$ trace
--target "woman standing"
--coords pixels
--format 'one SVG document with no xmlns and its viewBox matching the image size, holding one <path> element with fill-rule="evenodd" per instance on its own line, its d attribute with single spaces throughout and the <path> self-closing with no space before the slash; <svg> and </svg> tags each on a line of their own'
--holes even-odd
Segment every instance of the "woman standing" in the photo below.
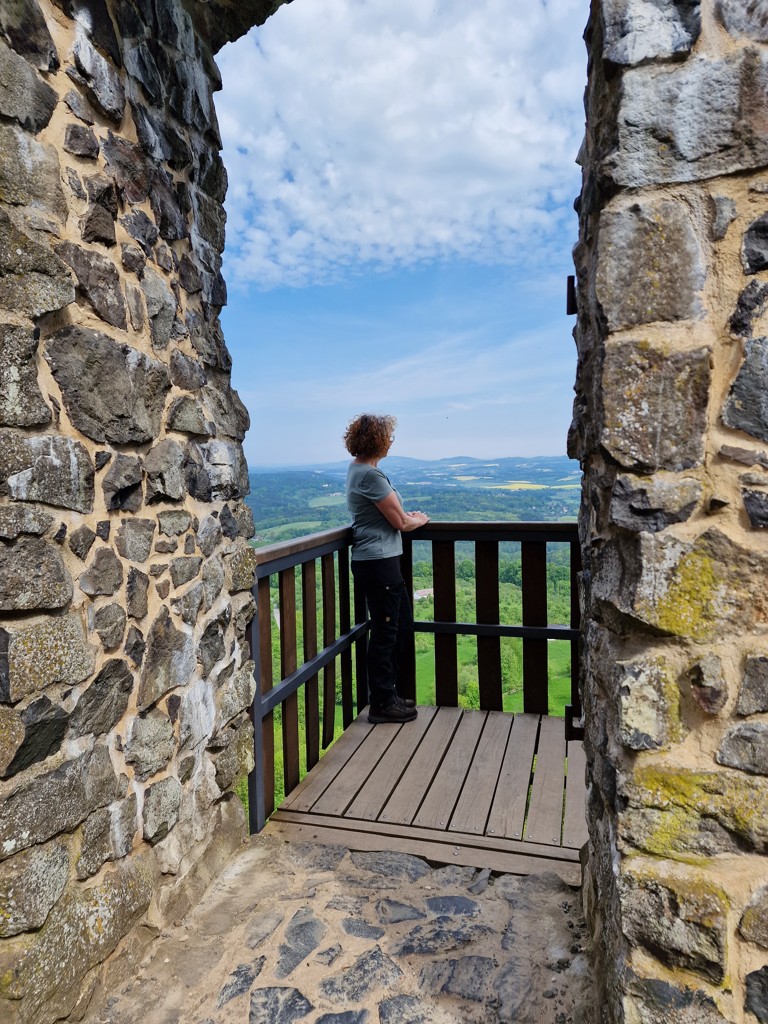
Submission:
<svg viewBox="0 0 768 1024">
<path fill-rule="evenodd" d="M 344 436 L 345 447 L 354 458 L 348 469 L 346 488 L 347 505 L 353 521 L 352 572 L 366 599 L 371 625 L 367 657 L 369 696 L 369 719 L 371 723 L 406 722 L 417 718 L 415 701 L 403 700 L 397 692 L 398 667 L 404 657 L 407 642 L 413 630 L 412 610 L 401 572 L 402 532 L 409 532 L 427 523 L 429 518 L 421 512 L 404 512 L 400 496 L 377 463 L 388 454 L 394 438 L 395 418 L 390 416 L 362 415 L 350 422 Z"/>
</svg>

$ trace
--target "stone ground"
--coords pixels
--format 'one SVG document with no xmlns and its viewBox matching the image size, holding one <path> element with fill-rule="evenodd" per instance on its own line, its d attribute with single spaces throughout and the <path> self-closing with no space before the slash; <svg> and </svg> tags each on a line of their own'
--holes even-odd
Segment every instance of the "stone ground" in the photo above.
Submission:
<svg viewBox="0 0 768 1024">
<path fill-rule="evenodd" d="M 351 852 L 340 847 L 286 843 L 268 836 L 254 837 L 229 863 L 205 897 L 178 926 L 163 930 L 134 977 L 100 1006 L 90 1006 L 85 1024 L 423 1024 L 498 1024 L 590 1024 L 595 1018 L 588 1005 L 591 982 L 579 893 L 551 873 L 528 876 L 498 875 L 457 865 L 435 866 L 406 854 Z"/>
</svg>

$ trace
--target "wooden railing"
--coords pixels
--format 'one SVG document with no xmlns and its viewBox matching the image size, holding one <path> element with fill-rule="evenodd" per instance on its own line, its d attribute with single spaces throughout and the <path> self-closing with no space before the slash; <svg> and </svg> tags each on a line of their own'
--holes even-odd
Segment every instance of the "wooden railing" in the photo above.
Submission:
<svg viewBox="0 0 768 1024">
<path fill-rule="evenodd" d="M 334 738 L 338 667 L 342 725 L 345 730 L 367 703 L 366 653 L 368 625 L 364 600 L 352 585 L 350 570 L 351 528 L 342 528 L 257 550 L 256 616 L 251 625 L 250 641 L 256 666 L 256 693 L 252 710 L 255 739 L 255 767 L 248 779 L 250 832 L 258 832 L 275 809 L 275 708 L 281 707 L 283 779 L 286 796 L 299 784 L 301 772 L 299 693 L 303 688 L 305 770 L 311 769 Z M 575 523 L 432 523 L 404 537 L 403 574 L 412 595 L 413 543 L 431 542 L 434 621 L 416 620 L 414 631 L 435 634 L 436 705 L 458 706 L 458 635 L 477 636 L 480 707 L 485 710 L 502 710 L 502 637 L 522 638 L 523 711 L 538 714 L 548 714 L 548 641 L 561 639 L 571 644 L 571 700 L 564 713 L 567 738 L 579 736 L 578 646 L 579 620 L 577 574 L 582 566 Z M 570 544 L 570 622 L 550 626 L 547 613 L 547 543 Z M 522 624 L 500 623 L 499 544 L 519 542 L 521 555 Z M 457 541 L 474 543 L 476 606 L 475 622 L 457 622 L 455 548 Z M 404 697 L 416 697 L 416 659 L 413 644 L 399 684 Z M 273 629 L 279 621 L 279 680 L 275 680 L 273 660 Z M 278 602 L 274 609 L 269 581 L 277 574 Z M 301 659 L 297 650 L 299 620 L 302 638 Z"/>
</svg>

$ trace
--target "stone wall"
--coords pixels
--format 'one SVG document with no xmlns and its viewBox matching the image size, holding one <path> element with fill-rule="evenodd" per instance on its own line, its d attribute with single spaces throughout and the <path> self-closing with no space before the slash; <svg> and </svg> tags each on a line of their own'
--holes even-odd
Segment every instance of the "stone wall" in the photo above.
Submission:
<svg viewBox="0 0 768 1024">
<path fill-rule="evenodd" d="M 584 550 L 584 672 L 589 766 L 590 884 L 586 898 L 597 941 L 604 1023 L 660 1024 L 768 1021 L 768 361 L 768 7 L 760 0 L 594 0 L 587 32 L 589 71 L 577 266 L 579 371 L 570 449 L 585 469 L 581 527 Z"/>
<path fill-rule="evenodd" d="M 243 813 L 232 786 L 247 767 L 252 733 L 245 709 L 253 696 L 252 666 L 244 634 L 252 613 L 251 516 L 241 500 L 249 485 L 241 444 L 249 417 L 229 383 L 230 362 L 217 315 L 227 296 L 221 273 L 226 181 L 212 96 L 220 85 L 212 51 L 268 15 L 278 2 L 224 4 L 154 0 L 6 0 L 0 6 L 0 798 L 0 1019 L 10 1022 L 47 1022 L 82 1010 L 111 953 L 108 981 L 127 968 L 156 930 L 203 886 L 244 834 Z"/>
</svg>

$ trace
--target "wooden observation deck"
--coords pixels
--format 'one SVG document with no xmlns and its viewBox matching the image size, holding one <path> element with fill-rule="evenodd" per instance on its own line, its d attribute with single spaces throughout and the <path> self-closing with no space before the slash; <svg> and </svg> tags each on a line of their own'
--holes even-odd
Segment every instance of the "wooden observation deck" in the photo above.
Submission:
<svg viewBox="0 0 768 1024">
<path fill-rule="evenodd" d="M 258 691 L 254 704 L 256 766 L 249 780 L 251 828 L 292 840 L 340 844 L 352 849 L 410 852 L 434 862 L 455 863 L 520 874 L 553 869 L 573 885 L 580 881 L 579 849 L 586 842 L 584 760 L 580 732 L 573 723 L 579 716 L 577 678 L 578 607 L 574 597 L 574 578 L 579 566 L 575 528 L 568 524 L 432 524 L 409 537 L 404 557 L 405 579 L 410 585 L 411 543 L 432 540 L 436 621 L 416 621 L 416 629 L 435 634 L 436 706 L 419 707 L 418 719 L 403 725 L 367 723 L 364 643 L 367 633 L 364 605 L 356 594 L 354 624 L 350 612 L 349 530 L 334 531 L 258 551 L 257 616 L 252 638 L 257 664 Z M 567 626 L 547 626 L 546 543 L 565 543 L 571 546 L 571 623 Z M 499 624 L 498 549 L 504 542 L 521 544 L 523 623 Z M 477 622 L 455 622 L 454 542 L 476 542 Z M 571 702 L 562 718 L 548 714 L 548 642 L 554 638 L 571 642 Z M 480 711 L 459 708 L 456 635 L 471 634 L 478 637 Z M 515 714 L 502 711 L 501 637 L 522 637 L 523 711 Z M 281 706 L 283 801 L 275 808 L 275 708 Z M 340 668 L 343 733 L 333 742 L 337 662 Z M 318 651 L 316 563 L 321 562 L 322 650 Z M 272 638 L 275 619 L 280 622 L 279 659 L 281 680 L 276 686 Z M 274 616 L 268 578 L 278 574 L 279 616 Z M 296 621 L 302 622 L 303 665 L 298 666 Z M 297 566 L 301 566 L 301 618 L 295 606 Z M 415 656 L 405 678 L 415 696 Z M 304 717 L 300 724 L 298 692 L 303 689 Z"/>
</svg>

